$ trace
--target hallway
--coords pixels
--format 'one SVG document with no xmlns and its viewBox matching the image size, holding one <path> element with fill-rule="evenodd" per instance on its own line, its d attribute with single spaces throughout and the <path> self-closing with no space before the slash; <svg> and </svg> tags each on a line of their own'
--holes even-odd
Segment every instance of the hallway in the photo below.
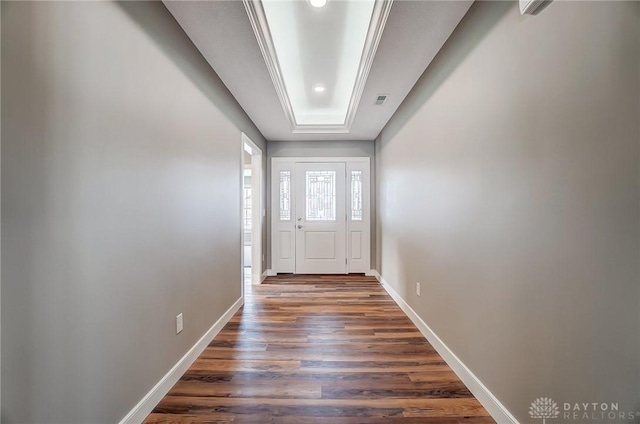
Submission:
<svg viewBox="0 0 640 424">
<path fill-rule="evenodd" d="M 261 286 L 246 285 L 245 305 L 231 320 L 147 419 L 146 423 L 226 422 L 277 423 L 425 423 L 451 424 L 464 423 L 490 423 L 494 421 L 374 278 L 359 275 L 335 276 L 280 275 L 268 278 Z"/>
<path fill-rule="evenodd" d="M 619 405 L 619 414 L 607 424 L 640 424 L 640 1 L 223 0 L 54 2 L 1 1 L 1 183 L 0 420 L 5 424 L 140 424 L 144 422 L 357 423 L 422 423 L 579 424 L 566 405 Z M 242 266 L 253 284 L 243 289 Z"/>
</svg>

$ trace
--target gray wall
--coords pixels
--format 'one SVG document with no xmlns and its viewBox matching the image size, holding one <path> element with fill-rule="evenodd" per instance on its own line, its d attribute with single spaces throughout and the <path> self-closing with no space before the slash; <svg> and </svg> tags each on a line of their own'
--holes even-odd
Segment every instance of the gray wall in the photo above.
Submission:
<svg viewBox="0 0 640 424">
<path fill-rule="evenodd" d="M 111 423 L 119 421 L 241 295 L 240 268 L 240 216 L 241 130 L 266 150 L 264 140 L 161 3 L 61 2 L 2 2 L 2 353 L 2 422 L 49 423 Z M 175 336 L 175 315 L 184 312 L 185 330 Z"/>
<path fill-rule="evenodd" d="M 373 140 L 371 141 L 269 141 L 268 145 L 267 188 L 267 230 L 269 247 L 267 250 L 267 258 L 268 268 L 271 268 L 271 171 L 271 158 L 276 157 L 367 157 L 371 158 L 371 224 L 371 267 L 375 268 L 375 261 L 377 256 L 375 242 L 376 238 L 375 233 L 376 211 L 374 207 L 375 203 L 375 188 L 373 183 L 375 180 L 375 144 Z"/>
<path fill-rule="evenodd" d="M 539 422 L 528 417 L 529 403 L 541 396 L 549 396 L 560 402 L 619 402 L 621 411 L 640 411 L 639 233 L 640 225 L 639 96 L 640 4 L 636 2 L 554 2 L 537 16 L 521 17 L 515 3 L 477 1 L 376 142 L 379 272 L 442 339 L 522 423 Z M 415 282 L 422 282 L 422 297 L 415 296 Z"/>
</svg>

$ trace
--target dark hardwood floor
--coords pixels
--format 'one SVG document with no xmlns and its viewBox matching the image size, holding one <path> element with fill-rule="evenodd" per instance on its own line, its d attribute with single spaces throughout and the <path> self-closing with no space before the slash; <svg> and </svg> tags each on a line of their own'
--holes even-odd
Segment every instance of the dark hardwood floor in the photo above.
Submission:
<svg viewBox="0 0 640 424">
<path fill-rule="evenodd" d="M 149 416 L 144 423 L 310 423 L 392 423 L 483 424 L 495 422 L 375 279 L 361 275 L 337 276 L 304 276 L 281 275 L 269 278 L 260 286 L 248 286 L 245 304 Z"/>
</svg>

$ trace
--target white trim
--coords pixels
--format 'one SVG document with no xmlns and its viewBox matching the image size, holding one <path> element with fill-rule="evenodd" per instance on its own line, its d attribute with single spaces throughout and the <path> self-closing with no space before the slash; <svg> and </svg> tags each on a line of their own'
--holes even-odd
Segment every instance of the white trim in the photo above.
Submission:
<svg viewBox="0 0 640 424">
<path fill-rule="evenodd" d="M 261 275 L 260 282 L 261 284 L 266 278 L 269 274 L 269 269 L 265 270 Z"/>
<path fill-rule="evenodd" d="M 260 0 L 242 0 L 262 54 L 284 112 L 293 133 L 314 133 L 319 134 L 348 133 L 355 118 L 365 85 L 390 12 L 393 0 L 375 0 L 373 11 L 353 89 L 344 123 L 340 125 L 318 125 L 298 124 L 296 120 L 292 105 L 286 87 L 264 10 Z"/>
<path fill-rule="evenodd" d="M 263 265 L 262 257 L 263 257 L 262 245 L 263 241 L 262 235 L 265 222 L 263 211 L 264 207 L 262 200 L 264 187 L 262 183 L 265 173 L 262 160 L 263 156 L 262 149 L 258 146 L 242 131 L 241 135 L 243 147 L 243 162 L 242 171 L 244 176 L 244 152 L 250 153 L 251 157 L 252 205 L 251 217 L 252 221 L 251 254 L 251 267 L 252 271 L 251 280 L 252 284 L 257 284 L 261 283 L 260 277 Z M 242 265 L 244 268 L 244 212 L 243 210 L 241 225 L 242 235 Z M 242 283 L 244 286 L 244 269 L 243 267 Z M 243 193 L 244 181 L 243 176 L 241 191 Z M 242 207 L 244 211 L 244 198 L 242 199 Z"/>
<path fill-rule="evenodd" d="M 548 3 L 552 0 L 519 0 L 519 6 L 521 15 L 537 15 L 537 10 L 546 3 Z"/>
<path fill-rule="evenodd" d="M 275 49 L 262 4 L 259 0 L 243 0 L 244 5 L 259 46 L 279 99 L 291 128 L 294 129 L 296 125 L 295 117 L 288 93 L 287 92 Z"/>
<path fill-rule="evenodd" d="M 142 423 L 155 407 L 188 369 L 214 338 L 240 308 L 243 304 L 243 299 L 239 298 L 193 346 L 171 369 L 139 402 L 119 423 L 124 424 Z"/>
<path fill-rule="evenodd" d="M 244 162 L 245 150 L 245 139 L 249 139 L 242 131 L 241 133 L 240 153 L 239 160 L 240 160 L 239 165 L 240 172 L 239 173 L 239 218 L 240 216 L 239 224 L 239 238 L 240 256 L 239 273 L 240 271 L 239 279 L 241 291 L 241 296 L 244 302 L 245 291 L 244 282 L 244 215 L 244 172 L 245 166 Z"/>
<path fill-rule="evenodd" d="M 339 125 L 319 124 L 315 125 L 305 124 L 295 124 L 292 130 L 292 133 L 297 134 L 348 134 L 350 131 L 350 124 Z M 349 113 L 352 108 L 352 103 L 350 103 L 347 113 Z M 353 121 L 353 117 L 350 117 L 351 121 Z M 349 115 L 346 116 L 349 118 Z"/>
<path fill-rule="evenodd" d="M 367 157 L 303 157 L 283 156 L 271 157 L 272 163 L 300 163 L 331 162 L 365 162 L 370 163 L 371 158 Z"/>
<path fill-rule="evenodd" d="M 376 270 L 372 270 L 376 279 L 380 282 L 382 286 L 417 327 L 424 336 L 467 387 L 470 391 L 498 423 L 520 424 L 517 420 L 499 400 L 490 391 L 479 379 L 455 354 L 419 316 L 381 275 Z"/>
<path fill-rule="evenodd" d="M 271 269 L 267 269 L 266 272 L 265 270 L 266 276 L 277 276 L 277 272 Z"/>
<path fill-rule="evenodd" d="M 374 269 L 370 269 L 369 271 L 365 272 L 365 276 L 371 276 L 375 277 L 378 281 L 380 281 L 380 277 L 376 270 Z"/>
<path fill-rule="evenodd" d="M 356 114 L 375 56 L 378 47 L 392 6 L 393 0 L 376 0 L 361 59 L 357 75 L 349 105 L 345 122 L 345 128 L 350 129 Z"/>
</svg>

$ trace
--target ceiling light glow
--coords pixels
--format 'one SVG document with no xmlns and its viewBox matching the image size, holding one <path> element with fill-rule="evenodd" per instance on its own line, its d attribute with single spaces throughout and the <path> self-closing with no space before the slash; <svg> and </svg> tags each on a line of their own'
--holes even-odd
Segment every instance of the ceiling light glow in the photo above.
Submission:
<svg viewBox="0 0 640 424">
<path fill-rule="evenodd" d="M 318 8 L 325 6 L 327 2 L 327 0 L 309 0 L 309 2 L 311 5 L 312 6 Z"/>
<path fill-rule="evenodd" d="M 256 31 L 257 40 L 272 40 L 274 51 L 262 51 L 287 118 L 294 132 L 315 131 L 315 127 L 333 127 L 327 131 L 347 132 L 352 123 L 364 83 L 365 73 L 358 73 L 362 62 L 362 69 L 369 69 L 380 28 L 378 13 L 384 5 L 390 4 L 391 0 L 374 0 L 330 1 L 323 10 L 312 7 L 311 0 L 263 0 L 259 1 L 245 0 L 246 4 L 262 3 L 264 16 L 250 11 L 253 20 L 264 23 Z M 302 44 L 310 54 L 300 54 Z"/>
</svg>

